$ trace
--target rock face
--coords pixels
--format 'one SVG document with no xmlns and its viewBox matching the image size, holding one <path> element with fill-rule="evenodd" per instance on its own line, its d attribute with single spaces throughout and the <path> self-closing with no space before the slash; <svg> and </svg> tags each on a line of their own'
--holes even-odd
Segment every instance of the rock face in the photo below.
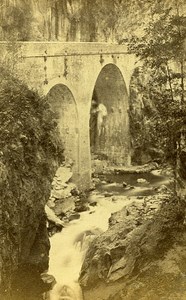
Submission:
<svg viewBox="0 0 186 300">
<path fill-rule="evenodd" d="M 13 299 L 19 300 L 28 299 L 37 299 L 37 297 L 47 286 L 39 279 L 42 272 L 48 268 L 48 255 L 50 247 L 46 227 L 46 219 L 44 208 L 50 193 L 51 182 L 57 168 L 63 159 L 61 142 L 58 138 L 58 133 L 54 126 L 52 114 L 45 102 L 41 100 L 37 94 L 31 91 L 21 83 L 10 76 L 5 70 L 1 69 L 1 79 L 0 84 L 1 90 L 0 109 L 1 113 L 0 124 L 1 129 L 0 134 L 0 146 L 1 150 L 0 157 L 0 206 L 1 216 L 0 223 L 1 227 L 0 270 L 1 287 L 0 296 L 1 299 Z M 10 295 L 11 290 L 12 298 Z"/>
<path fill-rule="evenodd" d="M 70 41 L 81 41 L 85 42 L 100 41 L 105 41 L 112 42 L 119 41 L 126 37 L 130 34 L 138 31 L 139 23 L 147 19 L 153 4 L 148 1 L 144 1 L 142 6 L 141 1 L 136 0 L 130 1 L 112 1 L 104 0 L 100 1 L 82 0 L 58 0 L 54 1 L 44 0 L 32 0 L 28 1 L 18 0 L 1 0 L 0 24 L 0 40 L 6 40 L 12 36 L 22 40 L 47 40 Z M 162 5 L 169 6 L 175 5 L 175 0 L 159 2 L 162 9 Z"/>
<path fill-rule="evenodd" d="M 166 266 L 166 260 L 162 259 L 165 255 L 169 256 L 169 249 L 177 243 L 183 233 L 184 227 L 183 223 L 184 219 L 184 213 L 179 206 L 175 210 L 175 199 L 172 200 L 169 195 L 158 195 L 160 196 L 146 197 L 145 201 L 141 200 L 126 207 L 121 211 L 112 215 L 109 221 L 109 229 L 104 233 L 94 240 L 89 249 L 82 267 L 80 278 L 79 280 L 84 293 L 84 299 L 93 299 L 98 298 L 108 300 L 130 299 L 168 299 L 165 290 L 161 291 L 159 298 L 156 297 L 157 282 L 153 287 L 148 284 L 147 273 L 150 274 L 152 269 L 157 271 L 156 275 L 165 280 L 166 274 L 163 278 L 163 272 L 160 272 L 159 264 Z M 139 279 L 135 285 L 136 278 L 143 278 L 146 275 L 146 289 L 144 286 L 144 281 Z M 150 282 L 156 276 L 152 272 Z M 182 256 L 178 254 L 179 260 L 182 261 Z M 174 283 L 176 286 L 176 276 L 174 276 Z M 139 292 L 140 297 L 136 298 L 138 294 L 135 294 Z M 182 272 L 177 270 L 177 274 Z M 171 268 L 170 273 L 174 271 Z M 150 298 L 146 295 L 152 295 Z"/>
</svg>

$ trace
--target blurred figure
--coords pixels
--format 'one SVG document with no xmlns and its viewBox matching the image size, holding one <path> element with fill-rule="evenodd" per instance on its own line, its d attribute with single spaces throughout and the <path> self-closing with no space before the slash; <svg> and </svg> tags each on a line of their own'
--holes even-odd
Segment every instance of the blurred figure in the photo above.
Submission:
<svg viewBox="0 0 186 300">
<path fill-rule="evenodd" d="M 107 109 L 104 104 L 100 103 L 97 108 L 97 128 L 98 136 L 102 135 L 100 134 L 105 134 L 105 122 L 107 114 Z"/>
</svg>

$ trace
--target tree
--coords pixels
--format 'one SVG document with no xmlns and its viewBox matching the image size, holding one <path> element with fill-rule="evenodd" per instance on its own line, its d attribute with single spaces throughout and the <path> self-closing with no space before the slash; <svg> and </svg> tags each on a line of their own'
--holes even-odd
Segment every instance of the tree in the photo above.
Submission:
<svg viewBox="0 0 186 300">
<path fill-rule="evenodd" d="M 143 72 L 147 74 L 147 78 L 146 86 L 143 91 L 143 97 L 149 97 L 154 104 L 157 110 L 158 114 L 154 120 L 153 124 L 156 134 L 160 136 L 161 146 L 165 151 L 165 153 L 175 161 L 176 149 L 180 142 L 180 132 L 185 120 L 186 105 L 185 104 L 185 59 L 186 23 L 186 17 L 179 14 L 179 9 L 177 8 L 175 13 L 171 8 L 165 9 L 161 12 L 155 8 L 152 12 L 151 20 L 145 29 L 142 37 L 133 36 L 130 41 L 129 46 L 129 51 L 133 52 L 142 62 Z"/>
</svg>

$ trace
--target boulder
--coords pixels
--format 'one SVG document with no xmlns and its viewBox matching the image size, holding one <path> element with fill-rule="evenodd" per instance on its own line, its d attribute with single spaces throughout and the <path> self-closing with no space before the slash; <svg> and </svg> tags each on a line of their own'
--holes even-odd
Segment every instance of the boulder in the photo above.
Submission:
<svg viewBox="0 0 186 300">
<path fill-rule="evenodd" d="M 63 227 L 65 226 L 63 221 L 59 219 L 51 208 L 47 205 L 45 205 L 45 212 L 48 220 L 51 221 L 57 225 L 61 225 Z"/>
<path fill-rule="evenodd" d="M 62 166 L 60 167 L 59 167 L 57 171 L 55 176 L 56 178 L 60 178 L 60 179 L 63 183 L 67 183 L 71 178 L 73 174 L 72 171 L 70 167 Z"/>
</svg>

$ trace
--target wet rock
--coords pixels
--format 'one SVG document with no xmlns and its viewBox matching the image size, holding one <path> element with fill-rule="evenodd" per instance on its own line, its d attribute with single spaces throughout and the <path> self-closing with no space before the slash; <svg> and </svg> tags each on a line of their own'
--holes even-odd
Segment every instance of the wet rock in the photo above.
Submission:
<svg viewBox="0 0 186 300">
<path fill-rule="evenodd" d="M 47 228 L 49 237 L 50 237 L 59 232 L 61 232 L 64 226 L 63 226 L 59 224 L 57 224 L 51 221 L 48 221 Z"/>
<path fill-rule="evenodd" d="M 109 219 L 109 226 L 112 226 L 118 223 L 119 223 L 123 222 L 126 218 L 130 216 L 130 218 L 129 219 L 137 221 L 140 217 L 141 220 L 141 212 L 144 213 L 144 204 L 143 202 L 141 203 L 133 201 L 132 203 L 126 206 L 121 210 L 115 213 L 111 214 L 111 216 Z"/>
<path fill-rule="evenodd" d="M 98 178 L 93 178 L 92 181 L 95 185 L 96 184 L 100 183 L 100 179 Z"/>
<path fill-rule="evenodd" d="M 141 196 L 137 196 L 137 199 L 143 199 L 145 197 Z"/>
<path fill-rule="evenodd" d="M 104 184 L 108 183 L 104 180 L 100 182 L 103 184 Z"/>
<path fill-rule="evenodd" d="M 126 190 L 131 190 L 135 188 L 134 186 L 127 185 L 125 189 Z"/>
<path fill-rule="evenodd" d="M 106 197 L 112 197 L 113 195 L 113 193 L 107 192 L 105 192 L 104 195 Z"/>
<path fill-rule="evenodd" d="M 47 206 L 50 208 L 54 208 L 55 206 L 55 202 L 56 198 L 49 198 L 49 200 L 47 202 Z"/>
<path fill-rule="evenodd" d="M 101 181 L 105 180 L 105 175 L 103 175 L 99 174 L 99 178 Z"/>
<path fill-rule="evenodd" d="M 59 219 L 51 208 L 47 205 L 45 205 L 45 212 L 47 216 L 47 218 L 48 220 L 53 222 L 55 224 L 59 226 L 63 227 L 65 226 L 64 222 Z"/>
<path fill-rule="evenodd" d="M 120 184 L 116 182 L 112 182 L 112 183 L 107 184 L 107 187 L 117 187 L 118 186 L 119 188 Z"/>
<path fill-rule="evenodd" d="M 141 184 L 145 183 L 149 183 L 146 179 L 142 178 L 138 178 L 137 181 L 137 183 L 143 183 Z"/>
<path fill-rule="evenodd" d="M 64 199 L 56 199 L 55 201 L 55 205 L 52 209 L 58 217 L 64 214 L 65 214 L 70 211 L 73 211 L 75 207 L 74 201 L 77 199 L 77 195 L 76 197 L 72 196 Z"/>
<path fill-rule="evenodd" d="M 135 186 L 129 186 L 130 189 L 135 189 Z"/>
<path fill-rule="evenodd" d="M 78 196 L 80 193 L 76 186 L 75 185 L 73 189 L 72 187 L 71 194 L 73 196 Z"/>
<path fill-rule="evenodd" d="M 92 201 L 94 202 L 89 203 L 89 205 L 95 207 L 93 206 L 97 206 L 97 202 L 96 201 Z"/>
<path fill-rule="evenodd" d="M 56 281 L 53 275 L 51 275 L 45 272 L 46 273 L 42 273 L 41 276 L 42 281 L 50 286 L 51 289 L 56 283 Z"/>
<path fill-rule="evenodd" d="M 162 184 L 159 188 L 158 186 L 157 192 L 158 190 L 158 193 L 165 193 L 170 192 L 170 191 L 167 186 L 163 185 Z"/>
<path fill-rule="evenodd" d="M 64 184 L 62 187 L 57 186 L 57 187 L 55 186 L 52 191 L 51 193 L 52 197 L 58 199 L 67 198 L 71 196 L 74 192 L 77 194 L 79 193 L 77 192 L 75 184 L 71 183 L 67 184 L 69 185 L 64 186 Z"/>
<path fill-rule="evenodd" d="M 74 211 L 77 212 L 83 212 L 89 210 L 88 203 L 84 201 L 81 199 L 76 199 L 75 202 L 75 207 Z"/>
<path fill-rule="evenodd" d="M 68 218 L 70 220 L 68 221 L 76 220 L 80 218 L 80 214 L 76 213 L 71 214 Z"/>
<path fill-rule="evenodd" d="M 122 182 L 122 185 L 125 189 L 127 187 L 127 183 L 126 182 Z"/>
<path fill-rule="evenodd" d="M 106 182 L 109 183 L 114 183 L 112 179 L 106 179 Z"/>
<path fill-rule="evenodd" d="M 88 191 L 90 192 L 95 190 L 96 188 L 95 184 L 93 183 L 92 182 L 91 186 Z"/>
</svg>

